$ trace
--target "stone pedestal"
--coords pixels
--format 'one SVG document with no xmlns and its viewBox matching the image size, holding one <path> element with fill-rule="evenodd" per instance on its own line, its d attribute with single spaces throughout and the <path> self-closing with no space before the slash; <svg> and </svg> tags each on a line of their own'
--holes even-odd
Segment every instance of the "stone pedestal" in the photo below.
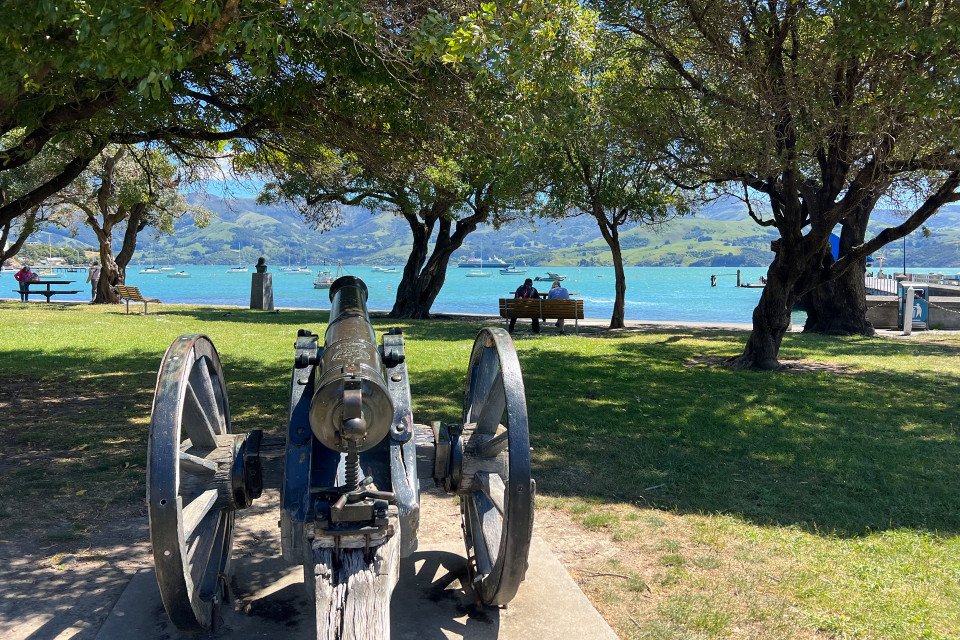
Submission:
<svg viewBox="0 0 960 640">
<path fill-rule="evenodd" d="M 274 309 L 273 299 L 272 274 L 268 273 L 252 273 L 252 280 L 250 302 L 250 309 L 265 310 L 269 311 Z"/>
</svg>

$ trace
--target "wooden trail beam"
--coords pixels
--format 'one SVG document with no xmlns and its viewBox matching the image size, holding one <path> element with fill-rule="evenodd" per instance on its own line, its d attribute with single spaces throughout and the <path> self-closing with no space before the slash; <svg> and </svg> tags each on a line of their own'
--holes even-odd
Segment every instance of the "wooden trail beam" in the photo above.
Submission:
<svg viewBox="0 0 960 640">
<path fill-rule="evenodd" d="M 307 581 L 315 586 L 316 634 L 317 640 L 390 640 L 390 604 L 393 591 L 399 579 L 400 543 L 399 535 L 393 534 L 382 544 L 367 551 L 363 548 L 332 548 L 313 543 L 313 579 Z"/>
</svg>

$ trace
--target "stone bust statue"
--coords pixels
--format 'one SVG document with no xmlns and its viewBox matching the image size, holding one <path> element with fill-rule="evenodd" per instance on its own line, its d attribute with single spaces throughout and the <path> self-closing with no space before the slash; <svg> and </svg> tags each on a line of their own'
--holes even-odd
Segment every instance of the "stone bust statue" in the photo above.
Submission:
<svg viewBox="0 0 960 640">
<path fill-rule="evenodd" d="M 256 269 L 257 273 L 265 273 L 267 269 L 267 264 L 266 266 L 265 258 L 261 256 L 258 260 L 256 265 Z"/>
</svg>

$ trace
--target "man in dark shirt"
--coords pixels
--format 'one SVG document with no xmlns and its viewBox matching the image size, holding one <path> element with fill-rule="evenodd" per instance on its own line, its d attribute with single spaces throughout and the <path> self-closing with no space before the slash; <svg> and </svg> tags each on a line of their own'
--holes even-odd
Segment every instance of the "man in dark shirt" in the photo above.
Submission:
<svg viewBox="0 0 960 640">
<path fill-rule="evenodd" d="M 517 289 L 515 293 L 515 298 L 530 298 L 535 299 L 539 298 L 539 293 L 533 285 L 533 281 L 528 277 L 524 282 L 524 284 Z M 540 333 L 539 318 L 535 317 L 532 320 L 533 333 Z M 515 327 L 517 318 L 511 318 L 509 325 L 509 331 L 512 333 Z"/>
</svg>

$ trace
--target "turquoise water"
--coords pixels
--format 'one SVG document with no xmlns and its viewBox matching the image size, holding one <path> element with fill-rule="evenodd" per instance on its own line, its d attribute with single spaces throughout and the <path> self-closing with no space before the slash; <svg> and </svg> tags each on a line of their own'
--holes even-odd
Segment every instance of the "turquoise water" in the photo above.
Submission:
<svg viewBox="0 0 960 640">
<path fill-rule="evenodd" d="M 635 267 L 625 269 L 627 281 L 625 316 L 629 320 L 647 320 L 749 323 L 762 289 L 735 288 L 737 268 L 725 267 Z M 140 274 L 141 265 L 128 270 L 127 285 L 139 286 L 144 296 L 158 298 L 168 303 L 249 306 L 251 273 L 225 273 L 229 266 L 177 266 L 191 273 L 190 279 L 167 278 L 168 273 Z M 488 278 L 468 278 L 469 269 L 449 268 L 444 286 L 433 307 L 435 312 L 498 314 L 497 298 L 510 296 L 526 277 L 546 276 L 547 268 L 529 268 L 526 275 L 501 275 L 496 269 Z M 553 271 L 567 276 L 564 284 L 571 293 L 584 300 L 585 316 L 589 318 L 610 318 L 614 298 L 614 273 L 612 267 L 549 267 Z M 275 307 L 329 308 L 328 290 L 313 289 L 312 279 L 319 267 L 311 267 L 313 274 L 291 274 L 272 267 Z M 377 273 L 370 267 L 344 267 L 345 272 L 363 278 L 370 292 L 369 306 L 370 310 L 390 310 L 401 275 L 398 264 L 396 273 Z M 0 298 L 18 299 L 13 272 L 5 272 L 0 275 Z M 76 284 L 65 287 L 88 291 L 85 272 L 59 274 L 56 279 L 76 280 Z M 762 267 L 741 268 L 743 282 L 757 282 L 767 271 Z M 56 296 L 53 301 L 90 299 L 85 295 Z M 541 292 L 550 289 L 551 282 L 535 282 Z M 718 286 L 710 287 L 711 274 L 719 274 Z M 802 316 L 794 315 L 794 322 L 802 322 Z"/>
</svg>

